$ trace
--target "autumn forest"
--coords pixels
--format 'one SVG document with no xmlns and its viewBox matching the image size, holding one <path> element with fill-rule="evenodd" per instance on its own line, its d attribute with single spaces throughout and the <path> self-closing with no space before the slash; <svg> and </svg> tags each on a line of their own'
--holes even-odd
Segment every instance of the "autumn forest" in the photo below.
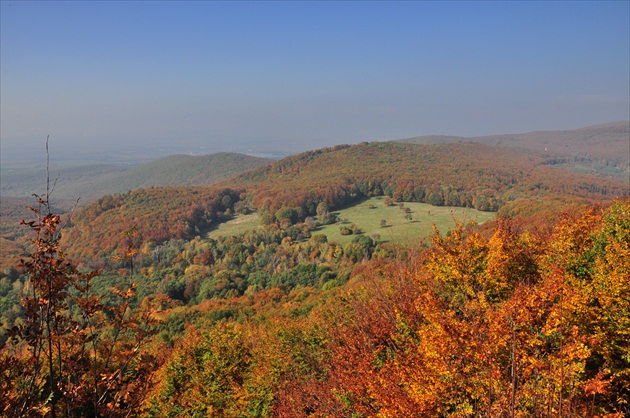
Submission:
<svg viewBox="0 0 630 418">
<path fill-rule="evenodd" d="M 630 414 L 630 228 L 629 127 L 627 122 L 588 131 L 566 132 L 541 140 L 541 135 L 501 140 L 416 139 L 396 142 L 369 142 L 318 149 L 272 161 L 222 156 L 224 167 L 209 178 L 190 160 L 171 158 L 168 168 L 174 183 L 134 187 L 125 192 L 103 193 L 74 207 L 57 198 L 52 187 L 32 198 L 3 196 L 1 231 L 0 327 L 0 415 L 10 417 L 544 417 L 624 417 Z M 405 242 L 390 233 L 392 224 L 425 226 L 432 233 Z M 466 208 L 485 217 L 437 221 L 437 208 Z M 347 219 L 344 210 L 360 207 L 362 221 Z M 393 208 L 397 218 L 381 219 L 379 207 Z M 334 241 L 325 232 L 333 228 L 346 238 Z M 161 170 L 158 162 L 153 162 L 150 177 Z M 226 234 L 212 234 L 220 224 Z M 173 165 L 185 160 L 186 170 Z"/>
</svg>

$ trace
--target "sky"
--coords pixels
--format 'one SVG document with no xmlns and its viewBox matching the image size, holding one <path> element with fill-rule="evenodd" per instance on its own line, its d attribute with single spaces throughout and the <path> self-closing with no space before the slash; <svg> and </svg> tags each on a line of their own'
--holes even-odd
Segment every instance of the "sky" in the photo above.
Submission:
<svg viewBox="0 0 630 418">
<path fill-rule="evenodd" d="M 405 138 L 431 134 L 470 136 L 576 128 L 630 118 L 630 1 L 531 2 L 280 2 L 22 1 L 0 0 L 0 162 L 11 162 L 22 152 L 39 153 L 47 134 L 56 153 L 118 153 L 175 149 L 187 152 L 296 152 L 344 143 Z"/>
</svg>

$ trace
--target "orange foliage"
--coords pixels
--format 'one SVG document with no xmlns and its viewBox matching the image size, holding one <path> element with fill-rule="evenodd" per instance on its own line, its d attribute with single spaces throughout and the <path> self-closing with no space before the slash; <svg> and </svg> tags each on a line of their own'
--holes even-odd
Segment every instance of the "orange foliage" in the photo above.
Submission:
<svg viewBox="0 0 630 418">
<path fill-rule="evenodd" d="M 627 414 L 630 397 L 630 299 L 630 262 L 630 202 L 622 201 L 605 210 L 592 209 L 577 217 L 565 216 L 548 235 L 526 232 L 514 220 L 500 220 L 490 239 L 459 227 L 444 238 L 437 234 L 428 256 L 410 263 L 382 265 L 377 260 L 355 271 L 354 284 L 320 315 L 327 330 L 329 367 L 324 377 L 298 377 L 279 394 L 276 410 L 281 416 L 305 416 L 305 408 L 314 416 L 515 416 L 594 416 Z"/>
</svg>

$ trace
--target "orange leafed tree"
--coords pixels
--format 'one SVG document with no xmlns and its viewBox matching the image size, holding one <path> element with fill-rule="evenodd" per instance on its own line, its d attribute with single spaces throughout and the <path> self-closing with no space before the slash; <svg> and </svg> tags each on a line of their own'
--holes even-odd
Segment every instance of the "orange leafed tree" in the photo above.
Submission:
<svg viewBox="0 0 630 418">
<path fill-rule="evenodd" d="M 22 299 L 25 315 L 22 323 L 10 330 L 8 343 L 0 348 L 0 412 L 3 416 L 128 416 L 138 407 L 157 361 L 154 354 L 142 348 L 150 334 L 153 320 L 151 303 L 142 303 L 140 311 L 132 312 L 128 301 L 136 295 L 131 284 L 128 289 L 114 289 L 121 302 L 116 306 L 104 306 L 98 296 L 91 291 L 91 282 L 100 272 L 83 273 L 78 271 L 59 249 L 61 231 L 59 215 L 52 213 L 47 199 L 38 199 L 38 207 L 30 209 L 38 216 L 36 221 L 24 222 L 36 236 L 31 240 L 35 248 L 29 259 L 22 261 L 23 272 L 28 279 L 28 291 Z"/>
<path fill-rule="evenodd" d="M 623 417 L 630 412 L 630 227 L 630 203 L 625 199 L 605 209 L 593 208 L 578 216 L 565 216 L 550 230 L 541 233 L 514 220 L 500 219 L 490 237 L 465 230 L 462 225 L 443 237 L 436 233 L 431 251 L 413 261 L 398 264 L 373 261 L 356 270 L 348 288 L 318 316 L 326 330 L 326 365 L 322 374 L 295 376 L 285 383 L 275 410 L 281 416 L 363 416 L 496 416 Z"/>
</svg>

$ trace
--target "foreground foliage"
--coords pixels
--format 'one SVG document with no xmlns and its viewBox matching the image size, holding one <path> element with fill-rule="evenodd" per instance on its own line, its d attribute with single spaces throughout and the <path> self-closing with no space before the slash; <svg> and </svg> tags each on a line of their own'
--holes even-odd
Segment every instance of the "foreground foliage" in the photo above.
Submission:
<svg viewBox="0 0 630 418">
<path fill-rule="evenodd" d="M 114 279 L 113 295 L 95 291 L 91 285 L 101 279 L 97 273 L 81 273 L 58 251 L 60 217 L 38 208 L 39 219 L 29 224 L 35 233 L 33 257 L 23 263 L 29 291 L 23 300 L 25 319 L 10 331 L 10 339 L 0 352 L 1 413 L 8 416 L 85 416 L 364 417 L 391 416 L 492 417 L 498 416 L 623 417 L 630 411 L 630 204 L 626 199 L 605 208 L 591 208 L 578 215 L 565 215 L 553 224 L 535 227 L 514 219 L 503 218 L 484 232 L 459 226 L 443 236 L 436 229 L 430 249 L 388 251 L 359 240 L 344 249 L 315 235 L 299 244 L 292 241 L 301 231 L 290 224 L 216 242 L 196 242 L 169 256 L 161 251 L 156 258 L 174 268 L 183 263 L 189 280 L 172 289 L 164 276 L 165 293 L 142 299 L 133 282 L 145 280 L 151 269 L 135 261 L 137 236 L 131 228 L 118 251 L 118 261 L 128 272 Z"/>
<path fill-rule="evenodd" d="M 196 416 L 200 414 L 218 416 L 454 416 L 626 416 L 630 411 L 630 279 L 630 203 L 620 202 L 605 210 L 592 209 L 579 216 L 566 216 L 549 230 L 527 230 L 515 220 L 502 220 L 489 237 L 459 228 L 444 237 L 436 232 L 433 249 L 404 261 L 373 260 L 357 267 L 349 284 L 334 295 L 321 295 L 326 302 L 299 319 L 276 315 L 274 321 L 224 321 L 205 330 L 191 329 L 160 372 L 161 383 L 154 387 L 145 409 L 146 416 Z M 253 300 L 240 302 L 243 309 L 254 306 Z"/>
<path fill-rule="evenodd" d="M 99 296 L 91 291 L 91 282 L 100 272 L 81 273 L 73 266 L 59 249 L 60 231 L 60 216 L 51 212 L 47 199 L 38 199 L 38 207 L 32 209 L 38 219 L 26 223 L 35 236 L 32 240 L 34 250 L 29 259 L 21 262 L 27 280 L 22 301 L 24 312 L 23 319 L 9 331 L 9 341 L 0 345 L 0 411 L 3 416 L 126 416 L 140 404 L 154 368 L 159 364 L 155 355 L 145 346 L 154 323 L 152 304 L 143 300 L 142 308 L 131 312 L 131 300 L 136 296 L 133 283 L 113 289 L 115 304 L 104 305 Z M 121 258 L 130 261 L 135 252 L 131 244 Z"/>
</svg>

